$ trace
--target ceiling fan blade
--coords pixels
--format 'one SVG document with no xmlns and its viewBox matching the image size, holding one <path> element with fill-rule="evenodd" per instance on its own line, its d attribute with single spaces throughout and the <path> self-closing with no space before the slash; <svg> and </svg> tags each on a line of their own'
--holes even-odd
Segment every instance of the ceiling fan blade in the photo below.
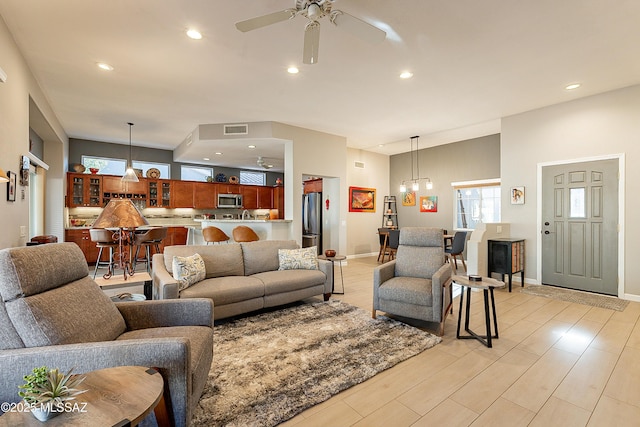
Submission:
<svg viewBox="0 0 640 427">
<path fill-rule="evenodd" d="M 261 16 L 238 22 L 235 24 L 237 29 L 243 32 L 245 32 L 260 28 L 286 20 L 293 18 L 296 14 L 296 9 L 287 9 L 284 10 Z"/>
<path fill-rule="evenodd" d="M 386 32 L 362 20 L 342 11 L 334 10 L 331 14 L 331 22 L 337 26 L 344 29 L 349 32 L 366 41 L 374 43 L 382 42 L 386 37 Z"/>
<path fill-rule="evenodd" d="M 305 29 L 304 42 L 303 59 L 303 63 L 308 64 L 313 64 L 317 63 L 318 59 L 319 43 L 320 31 L 320 27 L 319 22 L 313 21 L 308 23 Z"/>
</svg>

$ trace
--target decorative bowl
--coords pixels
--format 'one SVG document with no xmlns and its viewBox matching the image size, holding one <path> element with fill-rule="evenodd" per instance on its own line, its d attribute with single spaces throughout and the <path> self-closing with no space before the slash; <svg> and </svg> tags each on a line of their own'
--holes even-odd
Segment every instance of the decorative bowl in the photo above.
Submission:
<svg viewBox="0 0 640 427">
<path fill-rule="evenodd" d="M 72 167 L 73 171 L 77 173 L 81 173 L 85 172 L 86 169 L 84 165 L 80 164 L 74 164 Z"/>
<path fill-rule="evenodd" d="M 325 251 L 325 256 L 331 258 L 329 257 L 334 257 L 336 255 L 336 251 L 332 249 L 328 249 L 326 250 Z"/>
<path fill-rule="evenodd" d="M 93 174 L 97 174 L 99 170 L 98 168 L 89 168 L 89 171 Z"/>
</svg>

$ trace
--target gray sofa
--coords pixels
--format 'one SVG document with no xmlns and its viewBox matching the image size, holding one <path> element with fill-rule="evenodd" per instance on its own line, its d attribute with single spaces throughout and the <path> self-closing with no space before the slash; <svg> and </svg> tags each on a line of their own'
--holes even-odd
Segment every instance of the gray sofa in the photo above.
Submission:
<svg viewBox="0 0 640 427">
<path fill-rule="evenodd" d="M 113 303 L 88 275 L 88 267 L 82 251 L 75 243 L 53 243 L 36 246 L 0 250 L 0 402 L 19 402 L 18 386 L 24 383 L 23 376 L 30 373 L 33 368 L 43 366 L 82 373 L 104 368 L 127 365 L 157 367 L 165 382 L 165 400 L 169 405 L 175 426 L 187 426 L 207 380 L 213 353 L 212 304 L 210 300 L 188 300 L 129 302 Z M 145 418 L 143 425 L 152 422 Z"/>
<path fill-rule="evenodd" d="M 153 299 L 196 298 L 210 298 L 215 304 L 214 319 L 225 318 L 264 308 L 277 306 L 317 295 L 323 295 L 326 302 L 332 293 L 333 273 L 332 264 L 325 260 L 318 260 L 319 270 L 279 270 L 278 249 L 298 249 L 297 243 L 292 240 L 264 240 L 262 241 L 209 245 L 170 246 L 164 248 L 164 254 L 154 254 L 152 263 Z M 199 253 L 204 260 L 206 271 L 206 279 L 181 291 L 172 274 L 172 262 L 174 256 L 186 257 Z"/>
</svg>

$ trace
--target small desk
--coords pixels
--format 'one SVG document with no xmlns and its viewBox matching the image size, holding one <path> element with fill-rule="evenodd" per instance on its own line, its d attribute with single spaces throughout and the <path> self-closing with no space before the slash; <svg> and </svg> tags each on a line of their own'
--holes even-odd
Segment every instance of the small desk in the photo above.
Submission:
<svg viewBox="0 0 640 427">
<path fill-rule="evenodd" d="M 340 255 L 336 255 L 333 257 L 328 257 L 324 255 L 319 255 L 317 259 L 321 259 L 331 261 L 332 265 L 332 269 L 336 260 L 339 264 L 341 277 L 342 292 L 335 292 L 335 274 L 333 278 L 332 289 L 332 293 L 342 295 L 344 294 L 344 283 L 342 267 L 342 261 L 346 259 L 346 256 Z"/>
<path fill-rule="evenodd" d="M 483 277 L 481 281 L 469 281 L 468 276 L 454 275 L 451 281 L 463 288 L 460 297 L 459 311 L 456 335 L 458 339 L 477 339 L 489 348 L 492 348 L 492 338 L 499 338 L 494 295 L 493 288 L 503 288 L 506 283 L 491 278 Z M 470 306 L 471 292 L 472 288 L 483 290 L 485 317 L 486 335 L 480 335 L 469 329 Z M 464 294 L 465 286 L 467 291 L 466 299 L 465 318 L 465 331 L 470 335 L 460 335 Z M 489 293 L 491 298 L 491 305 L 495 333 L 492 337 L 489 307 Z"/>
<path fill-rule="evenodd" d="M 171 422 L 168 417 L 168 412 L 164 398 L 164 382 L 162 376 L 155 369 L 137 366 L 118 366 L 89 372 L 85 374 L 85 379 L 77 388 L 89 390 L 76 397 L 70 404 L 78 403 L 78 409 L 63 413 L 43 423 L 39 421 L 31 414 L 27 412 L 5 412 L 0 418 L 0 427 L 33 426 L 45 426 L 49 427 L 62 426 L 113 426 L 138 425 L 153 409 L 159 426 L 168 426 Z"/>
<path fill-rule="evenodd" d="M 144 294 L 148 301 L 152 299 L 152 277 L 146 272 L 137 272 L 132 276 L 128 276 L 126 281 L 121 275 L 115 275 L 106 280 L 101 276 L 93 280 L 103 289 L 111 289 L 127 287 L 142 284 L 144 285 Z"/>
</svg>

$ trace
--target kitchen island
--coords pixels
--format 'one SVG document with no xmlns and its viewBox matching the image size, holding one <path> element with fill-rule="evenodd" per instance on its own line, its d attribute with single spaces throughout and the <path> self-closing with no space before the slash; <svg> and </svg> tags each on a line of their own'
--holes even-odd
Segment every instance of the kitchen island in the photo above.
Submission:
<svg viewBox="0 0 640 427">
<path fill-rule="evenodd" d="M 239 225 L 244 225 L 251 228 L 257 233 L 261 240 L 288 240 L 292 239 L 291 226 L 292 220 L 272 220 L 256 219 L 252 220 L 230 219 L 208 219 L 204 220 L 196 219 L 195 222 L 201 222 L 201 227 L 188 227 L 189 231 L 188 233 L 187 244 L 194 245 L 206 244 L 202 234 L 202 229 L 209 226 L 217 227 L 226 233 L 230 238 L 230 242 L 233 242 L 232 230 Z"/>
</svg>

